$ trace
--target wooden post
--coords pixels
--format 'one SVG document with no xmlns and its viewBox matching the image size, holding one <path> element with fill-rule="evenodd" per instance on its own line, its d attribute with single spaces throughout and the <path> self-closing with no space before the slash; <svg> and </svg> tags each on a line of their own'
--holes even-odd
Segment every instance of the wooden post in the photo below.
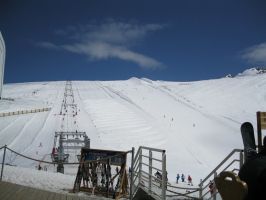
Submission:
<svg viewBox="0 0 266 200">
<path fill-rule="evenodd" d="M 261 118 L 260 120 L 261 117 L 260 112 L 257 112 L 257 130 L 258 136 L 257 134 L 258 139 L 257 137 L 258 141 L 258 151 L 260 152 L 262 149 L 262 140 L 261 125 Z"/>
<path fill-rule="evenodd" d="M 257 112 L 257 124 L 258 140 L 258 151 L 261 152 L 263 144 L 262 143 L 262 132 L 263 128 L 265 131 L 266 127 L 266 112 Z"/>
<path fill-rule="evenodd" d="M 125 168 L 126 165 L 123 166 L 122 165 L 121 167 L 121 171 L 122 175 L 120 175 L 120 179 L 121 177 L 120 182 L 121 180 L 120 185 L 121 183 L 119 190 L 118 191 L 118 195 L 115 199 L 117 200 L 120 199 L 121 195 L 122 192 L 122 196 L 124 194 L 123 187 L 125 183 L 125 180 L 126 176 L 125 178 L 126 174 L 126 166 Z M 122 168 L 123 167 L 123 170 Z"/>
</svg>

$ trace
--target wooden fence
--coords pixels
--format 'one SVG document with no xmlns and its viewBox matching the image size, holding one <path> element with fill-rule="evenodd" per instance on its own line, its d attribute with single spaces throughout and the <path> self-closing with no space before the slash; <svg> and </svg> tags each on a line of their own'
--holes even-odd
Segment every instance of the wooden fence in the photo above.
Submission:
<svg viewBox="0 0 266 200">
<path fill-rule="evenodd" d="M 50 108 L 42 108 L 40 109 L 23 110 L 10 112 L 0 113 L 0 117 L 12 116 L 14 115 L 27 114 L 31 113 L 44 112 L 49 111 L 52 109 Z"/>
</svg>

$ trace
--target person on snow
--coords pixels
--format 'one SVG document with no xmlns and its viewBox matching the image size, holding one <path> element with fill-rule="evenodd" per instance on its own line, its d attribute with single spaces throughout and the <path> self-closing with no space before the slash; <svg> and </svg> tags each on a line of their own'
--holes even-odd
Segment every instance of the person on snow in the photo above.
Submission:
<svg viewBox="0 0 266 200">
<path fill-rule="evenodd" d="M 177 174 L 176 179 L 176 180 L 177 185 L 180 177 L 180 176 L 181 175 Z"/>
<path fill-rule="evenodd" d="M 185 182 L 185 175 L 183 174 L 182 173 L 181 178 L 182 182 Z"/>
<path fill-rule="evenodd" d="M 191 185 L 192 185 L 192 179 L 190 175 L 188 175 L 188 184 Z"/>
</svg>

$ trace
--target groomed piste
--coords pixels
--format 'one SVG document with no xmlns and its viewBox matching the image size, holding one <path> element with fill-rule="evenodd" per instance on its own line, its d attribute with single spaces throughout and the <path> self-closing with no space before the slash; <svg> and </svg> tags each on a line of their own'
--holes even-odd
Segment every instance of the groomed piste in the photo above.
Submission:
<svg viewBox="0 0 266 200">
<path fill-rule="evenodd" d="M 176 173 L 192 176 L 192 182 L 196 185 L 229 153 L 236 148 L 243 149 L 240 132 L 240 125 L 246 121 L 256 124 L 256 111 L 266 110 L 266 74 L 258 74 L 255 69 L 251 69 L 235 77 L 193 82 L 176 82 L 154 81 L 147 79 L 132 78 L 124 81 L 72 81 L 72 87 L 79 113 L 75 119 L 79 129 L 86 132 L 91 142 L 91 148 L 102 149 L 113 149 L 123 151 L 129 150 L 133 147 L 147 146 L 166 150 L 168 179 L 170 183 L 175 184 Z M 5 113 L 44 108 L 51 108 L 51 110 L 40 112 L 15 115 L 0 117 L 0 146 L 6 145 L 10 148 L 27 156 L 42 160 L 49 160 L 54 143 L 55 131 L 60 130 L 61 120 L 60 112 L 66 82 L 44 82 L 9 84 L 4 85 L 2 97 L 14 99 L 14 101 L 6 100 L 0 100 L 0 113 Z M 9 154 L 6 161 L 10 166 L 5 168 L 3 180 L 43 189 L 63 192 L 73 187 L 76 170 L 74 169 L 65 175 L 35 170 L 39 163 L 28 161 L 13 154 Z M 70 121 L 67 129 L 74 129 Z"/>
</svg>

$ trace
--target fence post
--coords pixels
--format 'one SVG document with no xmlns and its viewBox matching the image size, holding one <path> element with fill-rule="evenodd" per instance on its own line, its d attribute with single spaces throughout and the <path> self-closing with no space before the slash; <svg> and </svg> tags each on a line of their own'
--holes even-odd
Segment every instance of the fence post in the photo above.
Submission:
<svg viewBox="0 0 266 200">
<path fill-rule="evenodd" d="M 259 153 L 262 149 L 262 138 L 261 123 L 261 112 L 257 112 L 256 114 L 257 118 L 257 133 L 258 147 L 258 151 Z"/>
<path fill-rule="evenodd" d="M 142 149 L 143 148 L 139 147 L 140 148 L 139 159 L 139 184 L 141 184 L 142 180 Z"/>
<path fill-rule="evenodd" d="M 4 151 L 2 163 L 1 174 L 0 181 L 2 181 L 3 173 L 5 161 L 5 157 L 7 145 L 4 146 Z"/>
<path fill-rule="evenodd" d="M 202 194 L 203 190 L 202 192 L 203 188 L 203 183 L 201 178 L 199 186 L 199 199 L 201 200 L 202 198 Z"/>
<path fill-rule="evenodd" d="M 162 200 L 165 200 L 166 198 L 166 185 L 167 187 L 166 178 L 166 156 L 165 151 L 163 151 L 162 156 L 162 181 L 161 179 L 162 183 L 162 195 L 161 193 L 162 197 Z"/>
<path fill-rule="evenodd" d="M 216 200 L 217 195 L 217 191 L 216 188 L 213 196 L 213 200 Z M 217 177 L 217 172 L 215 172 L 214 175 L 214 179 L 213 179 L 214 181 L 215 177 Z M 216 186 L 215 185 L 215 187 L 216 187 Z"/>
<path fill-rule="evenodd" d="M 149 191 L 151 194 L 152 180 L 152 152 L 153 151 L 149 150 Z"/>
<path fill-rule="evenodd" d="M 134 159 L 135 149 L 136 148 L 132 147 L 132 151 L 131 166 L 131 172 L 129 172 L 130 174 L 130 200 L 134 199 L 133 198 L 133 182 L 134 176 L 133 178 L 134 174 L 134 168 L 133 170 L 134 166 Z"/>
</svg>

